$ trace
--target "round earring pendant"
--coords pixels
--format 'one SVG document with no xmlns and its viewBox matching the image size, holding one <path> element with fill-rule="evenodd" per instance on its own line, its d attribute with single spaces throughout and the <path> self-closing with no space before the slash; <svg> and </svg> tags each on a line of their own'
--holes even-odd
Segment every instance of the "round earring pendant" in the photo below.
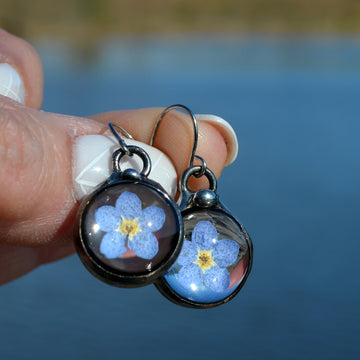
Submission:
<svg viewBox="0 0 360 360">
<path fill-rule="evenodd" d="M 79 231 L 76 245 L 79 256 L 89 271 L 98 278 L 112 285 L 123 287 L 137 287 L 147 285 L 165 273 L 175 261 L 181 249 L 182 241 L 182 220 L 180 212 L 172 199 L 156 183 L 147 179 L 145 180 L 121 180 L 106 184 L 95 192 L 82 204 L 79 217 Z"/>
<path fill-rule="evenodd" d="M 194 208 L 183 211 L 184 231 L 185 238 L 181 252 L 176 262 L 166 274 L 155 283 L 162 294 L 172 301 L 179 305 L 196 308 L 207 308 L 217 306 L 227 302 L 237 294 L 244 284 L 251 269 L 252 261 L 252 244 L 249 236 L 243 226 L 238 223 L 236 219 L 220 207 L 210 209 Z"/>
</svg>

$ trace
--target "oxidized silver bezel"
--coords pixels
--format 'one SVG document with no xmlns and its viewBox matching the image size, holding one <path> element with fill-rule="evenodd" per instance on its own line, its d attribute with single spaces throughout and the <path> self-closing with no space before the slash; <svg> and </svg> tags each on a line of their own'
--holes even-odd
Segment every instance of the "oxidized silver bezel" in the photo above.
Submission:
<svg viewBox="0 0 360 360">
<path fill-rule="evenodd" d="M 247 245 L 248 250 L 247 255 L 249 259 L 247 268 L 240 282 L 231 294 L 219 301 L 208 303 L 196 302 L 182 296 L 173 290 L 164 277 L 159 278 L 154 284 L 160 292 L 163 295 L 169 300 L 178 305 L 191 308 L 204 309 L 218 306 L 228 302 L 237 295 L 242 288 L 246 281 L 252 268 L 253 256 L 253 247 L 251 239 L 249 235 L 245 229 L 231 213 L 223 206 L 219 200 L 216 192 L 217 188 L 217 181 L 213 172 L 207 168 L 203 169 L 201 166 L 193 166 L 184 172 L 180 181 L 180 197 L 178 201 L 183 219 L 185 219 L 188 215 L 202 212 L 206 209 L 219 214 L 219 217 L 226 217 L 231 219 L 239 228 L 239 232 L 243 234 Z M 199 174 L 203 170 L 209 182 L 209 189 L 206 189 L 194 192 L 187 188 L 187 183 L 191 175 Z M 184 221 L 184 227 L 186 227 L 186 221 Z M 184 234 L 187 232 L 184 228 Z"/>
<path fill-rule="evenodd" d="M 78 254 L 85 267 L 97 278 L 113 286 L 129 288 L 145 286 L 153 282 L 164 274 L 173 264 L 176 260 L 181 250 L 183 241 L 183 223 L 181 213 L 176 204 L 172 199 L 159 184 L 146 178 L 137 173 L 124 171 L 124 173 L 115 173 L 101 186 L 82 202 L 78 214 L 78 219 L 79 229 L 77 234 L 75 243 Z M 125 273 L 111 267 L 104 263 L 94 254 L 86 240 L 84 225 L 84 220 L 91 204 L 96 200 L 97 196 L 108 189 L 127 184 L 137 184 L 149 188 L 160 196 L 166 203 L 170 205 L 174 213 L 178 229 L 177 234 L 178 238 L 176 246 L 164 261 L 155 269 L 146 273 L 136 274 Z"/>
<path fill-rule="evenodd" d="M 253 255 L 253 247 L 251 239 L 249 235 L 243 226 L 229 213 L 220 206 L 217 206 L 210 209 L 215 212 L 219 212 L 219 215 L 224 216 L 230 217 L 239 227 L 239 229 L 245 237 L 248 248 L 248 253 L 249 261 L 248 265 L 241 281 L 234 290 L 234 291 L 225 298 L 219 301 L 210 303 L 201 303 L 193 301 L 183 297 L 179 294 L 173 290 L 164 278 L 164 277 L 159 278 L 154 284 L 160 292 L 163 295 L 169 300 L 176 304 L 184 307 L 202 309 L 210 308 L 218 306 L 224 304 L 228 302 L 237 295 L 244 285 L 248 277 L 252 267 Z M 196 213 L 198 211 L 203 211 L 203 208 L 192 207 L 194 208 L 184 210 L 182 213 L 183 217 L 186 217 L 187 215 Z"/>
</svg>

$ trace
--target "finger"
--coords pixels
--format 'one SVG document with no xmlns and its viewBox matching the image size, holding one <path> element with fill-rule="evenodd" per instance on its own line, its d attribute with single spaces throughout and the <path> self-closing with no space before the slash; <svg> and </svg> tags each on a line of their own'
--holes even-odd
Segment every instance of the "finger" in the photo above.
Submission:
<svg viewBox="0 0 360 360">
<path fill-rule="evenodd" d="M 76 135 L 103 133 L 107 127 L 104 123 L 85 119 L 46 113 L 33 110 L 4 99 L 0 102 L 0 160 L 2 167 L 0 174 L 0 182 L 6 191 L 0 192 L 0 242 L 16 245 L 37 246 L 69 241 L 73 238 L 76 214 L 78 205 L 73 195 L 72 171 L 72 145 Z M 182 113 L 174 112 L 161 125 L 156 135 L 155 144 L 173 159 L 179 175 L 187 166 L 193 142 L 192 124 Z M 162 109 L 144 109 L 95 116 L 104 122 L 115 120 L 134 135 L 140 141 L 149 142 L 154 124 Z M 214 127 L 205 122 L 199 125 L 199 154 L 205 158 L 210 168 L 219 176 L 226 162 L 227 152 L 225 141 L 220 132 Z"/>
<path fill-rule="evenodd" d="M 34 109 L 38 109 L 41 107 L 43 92 L 43 73 L 41 63 L 37 54 L 33 47 L 24 40 L 10 34 L 0 28 L 0 95 L 7 96 Z"/>
<path fill-rule="evenodd" d="M 193 125 L 191 119 L 188 115 L 178 111 L 173 111 L 168 113 L 161 123 L 155 137 L 154 145 L 169 156 L 173 162 L 179 176 L 188 166 L 194 141 Z M 236 157 L 237 147 L 236 137 L 229 124 L 222 120 L 227 126 L 218 123 L 214 123 L 211 118 L 208 122 L 203 114 L 202 121 L 198 121 L 199 132 L 198 145 L 196 153 L 205 159 L 209 168 L 219 177 L 225 165 L 229 163 L 229 157 Z M 156 122 L 163 108 L 151 108 L 138 110 L 116 111 L 95 115 L 90 118 L 106 123 L 112 121 L 116 122 L 132 134 L 136 140 L 149 143 Z M 195 184 L 196 188 L 207 186 L 207 180 L 203 178 Z M 194 180 L 192 184 L 194 187 Z"/>
<path fill-rule="evenodd" d="M 2 168 L 0 175 L 0 181 L 3 191 L 0 192 L 0 242 L 14 245 L 37 246 L 67 241 L 73 238 L 74 227 L 77 204 L 72 191 L 72 178 L 71 174 L 72 166 L 72 143 L 75 135 L 94 134 L 104 132 L 104 126 L 92 120 L 46 113 L 30 109 L 3 97 L 0 101 L 0 161 Z"/>
</svg>

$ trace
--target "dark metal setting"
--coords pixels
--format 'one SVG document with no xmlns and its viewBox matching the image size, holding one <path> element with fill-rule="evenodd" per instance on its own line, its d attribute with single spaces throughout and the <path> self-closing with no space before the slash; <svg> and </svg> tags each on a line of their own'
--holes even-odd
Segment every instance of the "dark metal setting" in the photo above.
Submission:
<svg viewBox="0 0 360 360">
<path fill-rule="evenodd" d="M 88 270 L 95 276 L 106 283 L 120 287 L 136 287 L 148 285 L 164 274 L 175 262 L 181 250 L 183 239 L 183 223 L 181 213 L 176 204 L 161 186 L 161 185 L 147 178 L 151 171 L 151 160 L 146 151 L 137 146 L 127 145 L 121 138 L 117 130 L 131 139 L 130 134 L 116 124 L 110 123 L 109 127 L 118 140 L 120 147 L 113 154 L 113 172 L 108 180 L 82 202 L 78 215 L 79 230 L 76 239 L 76 247 L 80 258 Z M 140 157 L 143 162 L 143 167 L 140 173 L 134 169 L 121 169 L 121 158 L 135 155 Z M 130 196 L 131 200 L 125 200 L 126 205 L 122 205 L 124 200 L 120 202 L 121 211 L 127 211 L 131 214 L 133 206 L 137 206 L 137 210 L 144 219 L 129 217 L 124 220 L 122 213 L 117 208 L 117 202 Z M 141 249 L 136 251 L 131 245 L 135 235 L 139 240 L 145 233 L 147 237 L 140 241 Z M 154 219 L 158 224 L 156 229 L 150 230 Z M 158 220 L 149 215 L 149 211 L 157 215 Z M 141 215 L 148 208 L 147 215 Z"/>
<path fill-rule="evenodd" d="M 246 241 L 246 247 L 244 257 L 246 257 L 248 264 L 241 280 L 232 293 L 221 300 L 207 303 L 195 301 L 181 295 L 172 288 L 163 276 L 158 279 L 154 284 L 161 294 L 169 300 L 177 305 L 189 308 L 200 309 L 206 309 L 216 307 L 225 304 L 234 298 L 240 291 L 243 287 L 251 271 L 253 260 L 253 245 L 251 239 L 244 226 L 239 223 L 232 215 L 221 206 L 217 206 L 212 210 L 221 217 L 227 217 L 233 220 L 237 224 L 239 233 L 243 236 Z M 182 212 L 185 226 L 186 228 L 186 217 L 192 217 L 197 211 L 191 208 L 190 208 Z"/>
<path fill-rule="evenodd" d="M 121 148 L 120 148 L 113 153 L 113 171 L 119 173 L 121 173 L 120 162 L 122 158 L 126 155 L 127 156 L 133 156 L 134 154 L 138 156 L 142 159 L 143 163 L 143 168 L 140 174 L 141 176 L 146 177 L 150 174 L 151 170 L 151 161 L 149 156 L 146 151 L 141 148 L 137 146 L 126 145 L 126 150 Z"/>
<path fill-rule="evenodd" d="M 202 165 L 194 166 L 186 170 L 183 174 L 180 181 L 180 196 L 178 201 L 184 223 L 184 234 L 185 240 L 188 244 L 195 241 L 192 237 L 193 231 L 197 224 L 201 223 L 208 227 L 215 228 L 221 238 L 218 240 L 225 239 L 230 239 L 238 244 L 239 250 L 236 261 L 233 265 L 229 267 L 229 277 L 233 279 L 232 284 L 219 295 L 213 293 L 209 296 L 205 291 L 203 296 L 201 290 L 197 293 L 190 290 L 182 290 L 179 278 L 183 265 L 175 263 L 173 267 L 167 274 L 156 281 L 155 285 L 162 294 L 169 300 L 178 305 L 186 307 L 202 309 L 215 307 L 228 302 L 238 294 L 246 281 L 251 270 L 253 258 L 253 246 L 250 237 L 243 226 L 236 219 L 221 203 L 218 198 L 217 191 L 217 181 L 213 172 L 206 167 L 206 162 Z M 196 191 L 190 190 L 187 185 L 189 178 L 203 172 L 209 182 L 209 188 Z M 198 260 L 192 264 L 199 264 L 199 256 Z M 205 251 L 204 254 L 209 253 Z"/>
<path fill-rule="evenodd" d="M 209 187 L 206 191 L 202 190 L 195 192 L 186 187 L 190 177 L 202 172 L 202 166 L 198 165 L 190 168 L 185 171 L 182 176 L 180 180 L 180 196 L 178 201 L 179 205 L 182 210 L 195 205 L 194 200 L 200 207 L 202 203 L 208 206 L 212 206 L 216 205 L 217 201 L 217 196 L 216 192 L 217 188 L 217 181 L 215 176 L 213 172 L 209 169 L 205 168 L 204 176 L 206 176 L 209 182 Z"/>
<path fill-rule="evenodd" d="M 109 180 L 83 202 L 78 214 L 79 230 L 76 241 L 76 248 L 79 256 L 86 268 L 95 276 L 101 280 L 111 285 L 119 287 L 138 287 L 148 285 L 164 274 L 172 265 L 176 260 L 181 250 L 183 239 L 183 224 L 181 214 L 175 203 L 167 193 L 156 183 L 145 178 L 134 182 L 132 177 L 128 178 L 125 171 L 123 174 L 119 173 L 116 179 Z M 151 192 L 160 199 L 168 210 L 171 217 L 174 228 L 173 238 L 167 235 L 166 240 L 170 245 L 166 245 L 166 251 L 152 261 L 143 261 L 137 258 L 136 261 L 143 266 L 143 271 L 133 271 L 134 266 L 132 263 L 129 271 L 112 266 L 110 262 L 106 262 L 103 257 L 99 256 L 98 246 L 94 243 L 87 224 L 87 218 L 89 217 L 93 207 L 100 201 L 109 197 L 112 190 L 129 186 L 137 187 L 144 192 Z M 120 260 L 124 263 L 129 260 Z"/>
</svg>

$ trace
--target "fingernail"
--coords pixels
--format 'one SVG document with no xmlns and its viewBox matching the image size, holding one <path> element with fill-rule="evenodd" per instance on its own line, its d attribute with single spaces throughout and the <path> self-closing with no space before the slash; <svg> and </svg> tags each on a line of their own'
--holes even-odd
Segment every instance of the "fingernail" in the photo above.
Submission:
<svg viewBox="0 0 360 360">
<path fill-rule="evenodd" d="M 234 130 L 229 123 L 219 116 L 206 114 L 197 114 L 196 117 L 199 120 L 205 121 L 211 124 L 217 128 L 223 137 L 227 146 L 228 154 L 226 165 L 230 165 L 236 159 L 238 152 L 238 143 L 236 134 Z"/>
<path fill-rule="evenodd" d="M 112 155 L 115 150 L 119 148 L 118 141 L 113 137 L 102 135 L 88 135 L 75 138 L 73 149 L 73 183 L 76 198 L 79 200 L 94 191 L 97 186 L 105 181 L 112 174 Z M 139 146 L 147 152 L 151 160 L 151 171 L 149 175 L 150 179 L 160 183 L 170 196 L 174 197 L 177 189 L 177 175 L 174 166 L 168 157 L 159 150 L 149 145 L 134 140 L 126 139 L 126 144 Z M 143 167 L 143 161 L 136 155 L 132 157 L 125 157 L 121 164 L 122 169 L 132 168 L 140 172 Z"/>
<path fill-rule="evenodd" d="M 24 84 L 20 76 L 17 72 L 13 67 L 6 63 L 0 63 L 0 94 L 8 97 L 19 102 L 19 103 L 24 104 L 25 98 L 25 91 Z"/>
</svg>

